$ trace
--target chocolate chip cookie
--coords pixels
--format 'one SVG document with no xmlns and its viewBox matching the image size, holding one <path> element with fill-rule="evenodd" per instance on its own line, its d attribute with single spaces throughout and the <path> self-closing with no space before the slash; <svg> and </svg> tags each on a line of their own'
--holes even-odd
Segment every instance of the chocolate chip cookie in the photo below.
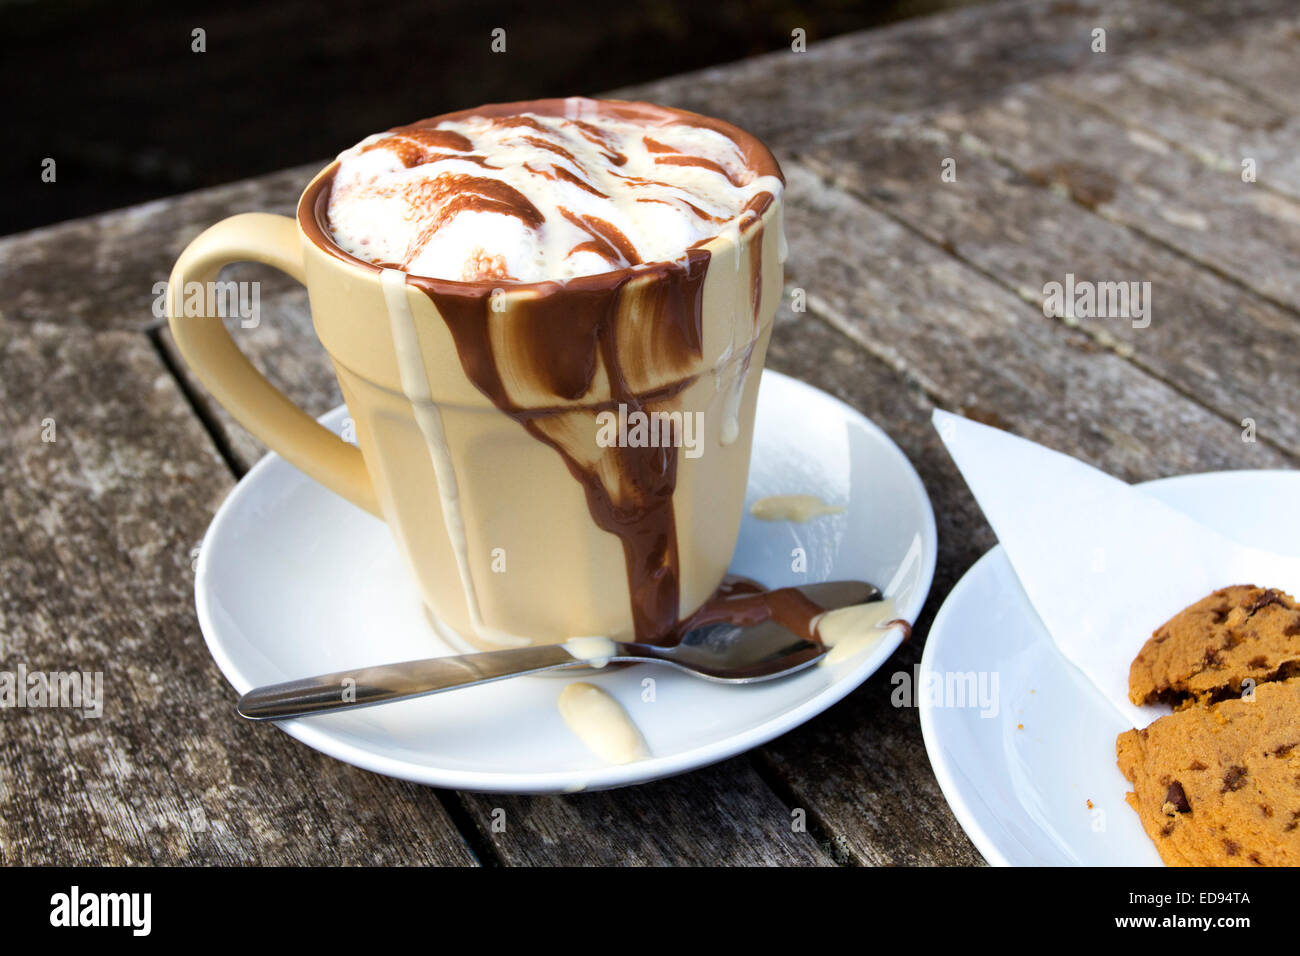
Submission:
<svg viewBox="0 0 1300 956">
<path fill-rule="evenodd" d="M 1208 702 L 1239 694 L 1246 679 L 1259 683 L 1300 675 L 1300 607 L 1292 596 L 1275 589 L 1241 585 L 1222 588 L 1180 612 L 1154 632 L 1130 666 L 1129 697 L 1136 704 L 1167 703 L 1179 707 Z"/>
<path fill-rule="evenodd" d="M 1209 705 L 1193 705 L 1161 718 L 1143 730 L 1132 730 L 1118 736 L 1117 745 L 1119 767 L 1135 788 L 1126 796 L 1167 865 L 1233 865 L 1300 866 L 1300 678 L 1261 684 L 1243 698 L 1228 699 Z"/>
</svg>

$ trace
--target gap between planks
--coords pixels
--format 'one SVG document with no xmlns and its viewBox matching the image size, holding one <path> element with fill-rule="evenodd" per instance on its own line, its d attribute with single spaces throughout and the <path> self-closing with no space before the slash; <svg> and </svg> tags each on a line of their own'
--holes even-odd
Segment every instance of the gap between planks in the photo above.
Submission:
<svg viewBox="0 0 1300 956">
<path fill-rule="evenodd" d="M 236 481 L 240 480 L 247 470 L 234 451 L 223 432 L 215 416 L 209 400 L 197 392 L 177 364 L 177 358 L 166 347 L 161 339 L 161 325 L 154 325 L 144 330 L 144 334 L 166 370 L 173 380 Z"/>
</svg>

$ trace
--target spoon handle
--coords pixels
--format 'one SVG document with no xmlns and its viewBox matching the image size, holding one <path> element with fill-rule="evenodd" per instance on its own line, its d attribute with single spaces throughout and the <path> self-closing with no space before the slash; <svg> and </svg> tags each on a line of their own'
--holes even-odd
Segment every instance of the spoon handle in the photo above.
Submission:
<svg viewBox="0 0 1300 956">
<path fill-rule="evenodd" d="M 256 688 L 243 695 L 237 705 L 238 713 L 251 720 L 277 720 L 336 710 L 357 708 L 490 682 L 519 675 L 587 664 L 560 645 L 539 645 L 465 655 L 433 658 L 350 670 Z"/>
</svg>

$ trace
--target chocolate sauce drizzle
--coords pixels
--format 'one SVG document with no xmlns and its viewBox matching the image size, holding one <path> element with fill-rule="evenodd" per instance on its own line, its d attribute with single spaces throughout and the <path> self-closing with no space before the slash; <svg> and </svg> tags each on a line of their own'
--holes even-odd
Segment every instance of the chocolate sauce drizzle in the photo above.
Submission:
<svg viewBox="0 0 1300 956">
<path fill-rule="evenodd" d="M 553 284 L 539 296 L 519 299 L 506 314 L 491 311 L 490 290 L 482 288 L 447 289 L 446 284 L 410 276 L 407 280 L 428 295 L 451 331 L 465 375 L 496 407 L 558 453 L 574 478 L 582 484 L 590 513 L 596 525 L 620 538 L 637 641 L 658 642 L 674 632 L 679 616 L 679 561 L 673 498 L 677 477 L 677 447 L 604 447 L 596 462 L 585 462 L 565 443 L 564 436 L 573 433 L 571 417 L 588 419 L 594 435 L 599 407 L 624 404 L 630 412 L 655 410 L 652 406 L 671 398 L 695 380 L 691 375 L 647 395 L 632 387 L 619 348 L 621 321 L 652 322 L 660 351 L 654 357 L 656 364 L 685 369 L 700 359 L 702 351 L 702 291 L 710 254 L 702 249 L 692 251 L 682 263 L 659 263 L 647 270 L 615 272 Z M 523 376 L 562 402 L 578 402 L 591 391 L 598 369 L 604 368 L 609 385 L 608 403 L 524 409 L 510 395 L 492 345 L 493 321 L 509 322 L 509 333 L 532 363 Z"/>
</svg>

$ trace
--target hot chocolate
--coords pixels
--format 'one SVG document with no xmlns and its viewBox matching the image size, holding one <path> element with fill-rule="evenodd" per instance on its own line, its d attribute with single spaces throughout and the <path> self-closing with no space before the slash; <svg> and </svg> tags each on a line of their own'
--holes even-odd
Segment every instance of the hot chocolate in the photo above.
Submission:
<svg viewBox="0 0 1300 956">
<path fill-rule="evenodd" d="M 683 258 L 696 243 L 714 236 L 781 195 L 782 181 L 773 171 L 754 169 L 734 139 L 683 114 L 665 110 L 628 110 L 606 103 L 575 98 L 563 101 L 563 110 L 545 106 L 499 114 L 484 112 L 426 121 L 371 136 L 340 155 L 328 206 L 329 227 L 336 242 L 353 256 L 421 276 L 454 280 L 544 281 L 565 279 Z"/>
</svg>

